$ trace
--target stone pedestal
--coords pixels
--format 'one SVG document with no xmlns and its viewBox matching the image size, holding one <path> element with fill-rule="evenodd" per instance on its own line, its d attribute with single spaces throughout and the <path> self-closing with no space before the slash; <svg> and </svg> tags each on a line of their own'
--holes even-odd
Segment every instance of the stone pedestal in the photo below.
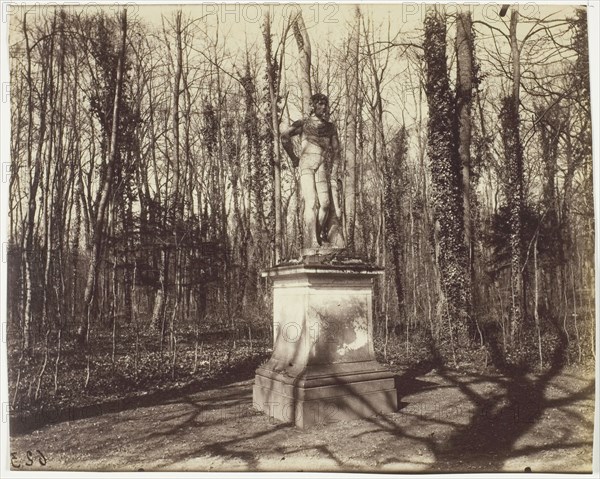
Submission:
<svg viewBox="0 0 600 479">
<path fill-rule="evenodd" d="M 299 264 L 273 268 L 264 274 L 273 279 L 274 347 L 271 359 L 257 369 L 253 391 L 254 407 L 279 420 L 293 423 L 300 428 L 347 419 L 361 418 L 397 410 L 397 398 L 393 374 L 375 360 L 372 331 L 372 314 L 373 278 L 382 271 L 363 265 L 344 266 L 316 264 Z"/>
</svg>

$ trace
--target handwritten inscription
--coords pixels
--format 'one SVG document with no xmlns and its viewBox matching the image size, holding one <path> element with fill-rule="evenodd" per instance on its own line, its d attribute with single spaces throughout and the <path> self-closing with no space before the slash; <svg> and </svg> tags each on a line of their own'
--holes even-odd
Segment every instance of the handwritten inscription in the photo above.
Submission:
<svg viewBox="0 0 600 479">
<path fill-rule="evenodd" d="M 31 467 L 35 465 L 33 464 L 38 464 L 42 466 L 46 466 L 47 460 L 44 454 L 40 450 L 36 449 L 35 452 L 28 450 L 25 454 L 13 452 L 10 453 L 11 461 L 11 467 L 14 469 L 19 469 L 23 467 Z"/>
</svg>

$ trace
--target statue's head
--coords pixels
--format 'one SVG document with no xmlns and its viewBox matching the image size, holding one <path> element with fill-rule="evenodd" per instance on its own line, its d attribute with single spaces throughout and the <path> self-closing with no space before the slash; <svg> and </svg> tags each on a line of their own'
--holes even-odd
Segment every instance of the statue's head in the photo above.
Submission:
<svg viewBox="0 0 600 479">
<path fill-rule="evenodd" d="M 314 113 L 318 118 L 328 119 L 329 115 L 329 101 L 327 96 L 321 93 L 317 93 L 311 96 L 311 113 Z"/>
</svg>

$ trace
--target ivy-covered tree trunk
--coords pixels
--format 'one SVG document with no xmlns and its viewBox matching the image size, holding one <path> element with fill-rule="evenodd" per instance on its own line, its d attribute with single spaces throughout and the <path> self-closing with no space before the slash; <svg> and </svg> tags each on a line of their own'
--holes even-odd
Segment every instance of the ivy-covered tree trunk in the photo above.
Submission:
<svg viewBox="0 0 600 479">
<path fill-rule="evenodd" d="M 505 182 L 505 198 L 509 212 L 510 247 L 511 295 L 510 338 L 512 346 L 518 345 L 525 314 L 525 306 L 524 255 L 523 232 L 524 189 L 523 180 L 523 149 L 520 136 L 520 121 L 519 114 L 520 94 L 520 51 L 517 40 L 518 9 L 513 9 L 511 13 L 510 26 L 511 63 L 513 77 L 512 94 L 503 99 L 500 114 L 500 119 L 507 171 L 507 178 Z"/>
<path fill-rule="evenodd" d="M 523 155 L 519 129 L 519 118 L 517 106 L 513 95 L 503 98 L 500 119 L 507 172 L 507 176 L 504 193 L 509 213 L 509 235 L 511 286 L 511 316 L 510 337 L 512 346 L 517 344 L 522 326 L 525 306 L 524 277 L 523 279 L 524 259 L 523 230 L 523 208 L 524 202 L 523 179 Z"/>
<path fill-rule="evenodd" d="M 384 183 L 385 191 L 384 209 L 387 247 L 390 254 L 394 275 L 394 284 L 397 297 L 400 322 L 405 319 L 404 303 L 405 303 L 403 266 L 405 262 L 403 244 L 406 240 L 413 242 L 412 238 L 403 238 L 402 232 L 404 204 L 406 197 L 406 164 L 408 133 L 403 125 L 393 141 L 391 158 L 386 158 Z"/>
<path fill-rule="evenodd" d="M 464 243 L 467 256 L 467 272 L 465 288 L 468 308 L 471 304 L 474 264 L 472 238 L 473 238 L 471 222 L 471 161 L 470 157 L 471 139 L 471 115 L 473 80 L 473 40 L 471 15 L 466 7 L 457 15 L 456 28 L 457 80 L 456 85 L 456 113 L 458 121 L 458 151 L 462 172 L 463 217 L 464 221 Z"/>
<path fill-rule="evenodd" d="M 430 163 L 432 178 L 432 199 L 435 225 L 436 259 L 439 267 L 442 296 L 439 306 L 439 315 L 443 322 L 443 331 L 448 331 L 448 337 L 443 341 L 441 355 L 447 357 L 450 352 L 454 361 L 457 362 L 457 351 L 468 343 L 467 325 L 466 270 L 465 266 L 462 182 L 457 144 L 454 96 L 450 88 L 446 52 L 446 31 L 445 18 L 434 8 L 428 11 L 425 20 L 424 56 L 426 65 L 426 92 L 429 109 L 427 151 Z M 450 348 L 448 352 L 447 346 L 449 342 Z"/>
</svg>

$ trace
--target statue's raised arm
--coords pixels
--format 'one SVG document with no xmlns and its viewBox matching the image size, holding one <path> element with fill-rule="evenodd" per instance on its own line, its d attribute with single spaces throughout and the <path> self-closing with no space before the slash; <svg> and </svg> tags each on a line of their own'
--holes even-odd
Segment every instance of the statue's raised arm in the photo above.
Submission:
<svg viewBox="0 0 600 479">
<path fill-rule="evenodd" d="M 297 120 L 291 125 L 281 133 L 281 139 L 282 145 L 284 149 L 290 158 L 294 167 L 298 167 L 300 159 L 296 154 L 293 147 L 292 137 L 296 136 L 302 133 L 303 125 L 304 124 L 303 120 Z"/>
</svg>

